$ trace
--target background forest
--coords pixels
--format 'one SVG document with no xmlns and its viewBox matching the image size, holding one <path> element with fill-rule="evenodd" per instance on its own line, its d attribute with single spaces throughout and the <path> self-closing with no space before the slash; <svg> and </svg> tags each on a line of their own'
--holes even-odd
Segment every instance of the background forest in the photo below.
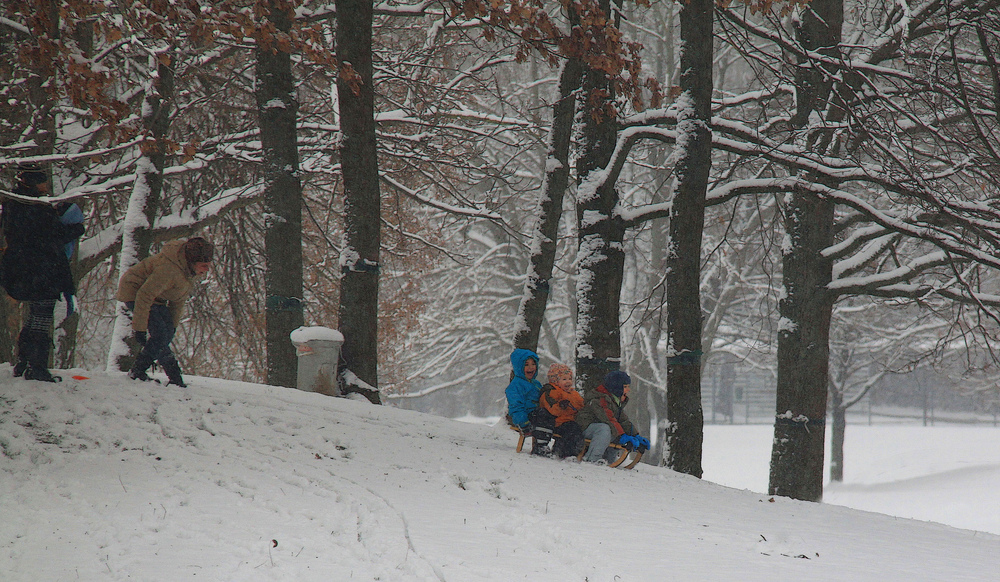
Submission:
<svg viewBox="0 0 1000 582">
<path fill-rule="evenodd" d="M 654 461 L 700 477 L 703 384 L 735 389 L 753 379 L 773 385 L 777 395 L 771 493 L 820 499 L 826 422 L 842 444 L 845 411 L 887 376 L 932 367 L 994 411 L 997 405 L 995 342 L 999 306 L 1000 84 L 1000 0 L 639 1 L 495 2 L 397 2 L 261 0 L 111 2 L 99 0 L 11 0 L 0 18 L 0 160 L 8 189 L 13 168 L 31 160 L 49 168 L 56 198 L 76 200 L 87 214 L 87 232 L 74 258 L 80 312 L 58 323 L 55 367 L 117 368 L 125 336 L 113 299 L 119 273 L 172 239 L 200 233 L 218 245 L 211 277 L 194 298 L 174 345 L 187 373 L 294 386 L 295 356 L 287 333 L 304 323 L 343 330 L 351 384 L 370 397 L 450 415 L 497 415 L 513 347 L 537 348 L 544 366 L 555 361 L 573 364 L 582 388 L 593 388 L 608 369 L 625 368 L 634 378 L 633 413 L 655 438 Z M 1 303 L 0 354 L 10 360 L 19 317 L 16 303 Z"/>
</svg>

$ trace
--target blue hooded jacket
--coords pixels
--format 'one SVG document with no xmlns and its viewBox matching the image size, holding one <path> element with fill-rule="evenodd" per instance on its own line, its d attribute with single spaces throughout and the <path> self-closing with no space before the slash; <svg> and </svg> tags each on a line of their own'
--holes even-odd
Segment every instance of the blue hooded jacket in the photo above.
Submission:
<svg viewBox="0 0 1000 582">
<path fill-rule="evenodd" d="M 537 407 L 542 385 L 537 380 L 537 371 L 534 379 L 528 380 L 524 374 L 524 365 L 528 359 L 533 359 L 537 365 L 540 359 L 535 352 L 524 349 L 516 349 L 509 355 L 514 375 L 505 392 L 508 403 L 508 412 L 513 423 L 518 426 L 523 426 L 528 423 L 528 415 Z"/>
</svg>

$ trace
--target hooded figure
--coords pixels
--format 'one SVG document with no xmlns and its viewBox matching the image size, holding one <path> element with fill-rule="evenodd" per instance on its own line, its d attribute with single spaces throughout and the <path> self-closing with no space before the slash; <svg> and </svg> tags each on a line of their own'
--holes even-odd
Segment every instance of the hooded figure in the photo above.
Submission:
<svg viewBox="0 0 1000 582">
<path fill-rule="evenodd" d="M 632 380 L 626 372 L 614 371 L 606 375 L 602 383 L 589 395 L 584 407 L 577 416 L 576 421 L 583 429 L 584 437 L 592 441 L 583 460 L 593 462 L 616 456 L 613 450 L 609 450 L 608 446 L 612 443 L 649 447 L 649 441 L 640 435 L 625 413 L 624 408 L 628 401 L 627 392 Z"/>
<path fill-rule="evenodd" d="M 539 357 L 534 351 L 523 349 L 515 349 L 510 355 L 513 377 L 505 391 L 508 404 L 508 414 L 515 425 L 520 428 L 530 431 L 531 425 L 529 417 L 537 407 L 542 384 L 537 381 Z M 530 371 L 530 378 L 526 372 L 526 366 Z"/>
<path fill-rule="evenodd" d="M 573 388 L 573 377 L 572 370 L 564 364 L 554 363 L 549 368 L 547 375 L 548 382 L 544 387 L 538 403 L 554 416 L 554 427 L 559 427 L 566 423 L 574 420 L 579 410 L 583 408 L 583 397 Z"/>
<path fill-rule="evenodd" d="M 633 435 L 637 434 L 631 422 L 625 413 L 624 408 L 628 400 L 624 393 L 625 387 L 630 385 L 632 379 L 623 371 L 613 371 L 606 375 L 602 382 L 589 397 L 583 409 L 577 416 L 577 422 L 586 431 L 591 424 L 596 423 L 608 424 L 612 431 L 612 436 L 616 438 L 623 434 Z"/>
<path fill-rule="evenodd" d="M 186 241 L 177 240 L 165 244 L 160 253 L 147 258 L 130 268 L 120 279 L 117 297 L 132 314 L 132 326 L 134 339 L 142 348 L 129 374 L 130 378 L 146 381 L 150 380 L 146 372 L 150 365 L 155 361 L 159 363 L 168 377 L 169 383 L 185 387 L 179 365 L 169 346 L 182 317 L 187 299 L 197 279 L 208 271 L 213 257 L 213 245 L 202 237 L 194 237 Z"/>
<path fill-rule="evenodd" d="M 32 204 L 13 199 L 3 201 L 2 217 L 0 221 L 6 243 L 6 249 L 0 262 L 0 277 L 7 294 L 19 301 L 57 300 L 65 294 L 72 295 L 75 291 L 68 258 L 65 252 L 65 245 L 74 241 L 83 234 L 84 228 L 81 222 L 66 224 L 60 219 L 76 205 L 64 202 L 55 207 L 44 203 Z M 46 174 L 40 170 L 30 169 L 19 172 L 13 192 L 18 195 L 37 197 L 45 195 L 47 188 Z"/>
<path fill-rule="evenodd" d="M 55 382 L 61 379 L 48 371 L 48 364 L 55 303 L 63 295 L 71 306 L 75 288 L 65 247 L 84 233 L 81 214 L 80 220 L 66 218 L 76 205 L 65 202 L 55 206 L 44 203 L 28 203 L 12 198 L 3 202 L 0 223 L 6 245 L 0 264 L 0 283 L 11 298 L 28 303 L 29 314 L 18 337 L 18 360 L 14 368 L 14 375 L 31 379 Z M 47 174 L 35 165 L 20 167 L 13 192 L 22 196 L 39 197 L 48 193 Z"/>
<path fill-rule="evenodd" d="M 579 410 L 583 409 L 584 399 L 574 388 L 572 370 L 566 365 L 554 362 L 549 368 L 547 375 L 548 383 L 543 387 L 539 402 L 539 408 L 547 412 L 547 417 L 551 419 L 554 439 L 553 454 L 559 458 L 578 455 L 584 445 L 582 429 L 574 420 Z M 541 416 L 540 412 L 536 414 L 536 419 Z"/>
</svg>

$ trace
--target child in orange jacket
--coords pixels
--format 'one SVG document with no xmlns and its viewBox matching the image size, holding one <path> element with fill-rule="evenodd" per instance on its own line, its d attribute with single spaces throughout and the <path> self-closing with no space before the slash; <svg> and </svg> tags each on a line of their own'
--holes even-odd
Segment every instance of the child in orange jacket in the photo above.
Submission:
<svg viewBox="0 0 1000 582">
<path fill-rule="evenodd" d="M 582 429 L 574 420 L 578 411 L 582 409 L 584 405 L 583 397 L 575 390 L 572 371 L 567 365 L 555 363 L 550 366 L 547 376 L 548 383 L 543 387 L 539 401 L 539 406 L 544 409 L 554 417 L 554 437 L 553 454 L 560 459 L 569 456 L 575 456 L 582 450 L 584 443 Z"/>
</svg>

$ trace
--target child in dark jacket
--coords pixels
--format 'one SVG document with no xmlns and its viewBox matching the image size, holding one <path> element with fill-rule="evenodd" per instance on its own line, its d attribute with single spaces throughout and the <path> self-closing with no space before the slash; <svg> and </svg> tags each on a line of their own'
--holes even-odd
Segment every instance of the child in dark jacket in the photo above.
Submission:
<svg viewBox="0 0 1000 582">
<path fill-rule="evenodd" d="M 631 448 L 649 449 L 650 444 L 648 439 L 641 437 L 625 413 L 624 408 L 628 400 L 631 379 L 624 371 L 613 371 L 606 375 L 601 385 L 589 396 L 583 409 L 577 416 L 577 422 L 583 429 L 583 436 L 591 441 L 583 460 L 590 462 L 597 462 L 602 459 L 610 461 L 617 457 L 616 450 L 607 448 L 612 442 Z"/>
<path fill-rule="evenodd" d="M 510 356 L 512 368 L 512 378 L 505 392 L 508 404 L 508 419 L 522 434 L 535 436 L 535 442 L 531 454 L 551 455 L 547 447 L 552 434 L 551 424 L 538 406 L 538 402 L 542 387 L 537 378 L 539 357 L 534 351 L 523 349 L 515 349 Z"/>
<path fill-rule="evenodd" d="M 548 383 L 543 387 L 538 405 L 551 415 L 554 428 L 553 454 L 558 458 L 576 456 L 582 450 L 584 443 L 583 431 L 575 421 L 578 411 L 582 409 L 584 404 L 583 397 L 575 390 L 572 371 L 568 366 L 560 363 L 554 363 L 549 368 L 547 375 Z"/>
</svg>

